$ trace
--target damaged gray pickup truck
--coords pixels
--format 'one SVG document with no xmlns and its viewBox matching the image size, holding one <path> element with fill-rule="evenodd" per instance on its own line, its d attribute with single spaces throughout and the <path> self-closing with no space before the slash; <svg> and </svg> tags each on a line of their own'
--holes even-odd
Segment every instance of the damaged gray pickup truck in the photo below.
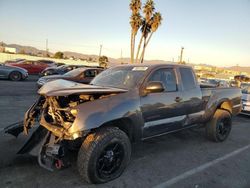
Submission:
<svg viewBox="0 0 250 188">
<path fill-rule="evenodd" d="M 35 129 L 27 142 L 18 153 L 28 153 L 38 156 L 39 165 L 50 170 L 68 165 L 67 154 L 73 150 L 78 150 L 77 166 L 80 174 L 84 180 L 90 183 L 104 183 L 120 176 L 130 161 L 131 149 L 131 142 L 138 141 L 197 126 L 205 126 L 207 138 L 216 142 L 222 142 L 227 138 L 231 130 L 232 122 L 232 116 L 237 115 L 241 109 L 241 91 L 237 88 L 213 88 L 209 86 L 199 85 L 192 68 L 184 65 L 170 64 L 158 64 L 128 65 L 111 68 L 101 73 L 88 85 L 62 80 L 51 81 L 43 86 L 39 91 L 40 97 L 25 114 L 23 126 L 10 126 L 5 129 L 6 133 L 12 134 L 16 136 L 21 132 L 29 134 L 31 128 Z"/>
</svg>

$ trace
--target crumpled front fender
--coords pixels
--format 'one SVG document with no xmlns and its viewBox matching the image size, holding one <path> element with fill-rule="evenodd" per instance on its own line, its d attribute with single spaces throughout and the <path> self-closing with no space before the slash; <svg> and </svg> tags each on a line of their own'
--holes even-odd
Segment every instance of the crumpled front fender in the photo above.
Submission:
<svg viewBox="0 0 250 188">
<path fill-rule="evenodd" d="M 76 132 L 86 131 L 92 129 L 99 127 L 105 123 L 114 120 L 124 118 L 135 119 L 131 117 L 139 116 L 138 115 L 140 111 L 139 105 L 140 103 L 137 91 L 134 90 L 130 92 L 122 93 L 117 95 L 102 99 L 95 100 L 80 104 L 77 108 L 78 112 L 75 120 L 72 125 L 69 129 L 68 132 L 72 134 Z"/>
</svg>

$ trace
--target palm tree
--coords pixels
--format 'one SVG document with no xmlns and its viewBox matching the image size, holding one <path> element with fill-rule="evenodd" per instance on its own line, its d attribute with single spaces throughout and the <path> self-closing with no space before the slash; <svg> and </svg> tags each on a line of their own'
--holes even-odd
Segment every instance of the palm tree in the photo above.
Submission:
<svg viewBox="0 0 250 188">
<path fill-rule="evenodd" d="M 138 45 L 136 57 L 136 63 L 137 63 L 141 47 L 141 45 L 143 41 L 144 38 L 144 43 L 145 45 L 145 40 L 150 32 L 151 18 L 153 13 L 155 9 L 153 0 L 147 0 L 147 1 L 143 7 L 144 19 L 143 23 L 142 24 L 142 35 L 140 41 Z"/>
<path fill-rule="evenodd" d="M 132 0 L 130 4 L 129 5 L 132 12 L 132 14 L 136 14 L 139 13 L 139 12 L 141 8 L 141 1 L 139 0 Z"/>
<path fill-rule="evenodd" d="M 141 6 L 141 1 L 139 0 L 131 0 L 131 1 L 130 5 L 129 5 L 132 12 L 132 16 L 130 17 L 131 33 L 131 63 L 133 63 L 134 61 L 135 41 L 135 37 L 137 33 L 140 28 L 142 33 L 138 46 L 136 56 L 136 61 L 135 59 L 136 64 L 140 53 L 140 61 L 142 64 L 144 56 L 146 47 L 151 39 L 152 35 L 158 28 L 161 24 L 162 18 L 161 14 L 158 12 L 154 13 L 155 9 L 153 0 L 147 0 L 143 7 L 143 11 L 142 11 L 144 15 L 143 20 L 140 14 Z M 141 53 L 141 46 L 143 42 L 143 48 Z"/>
<path fill-rule="evenodd" d="M 158 28 L 161 24 L 162 20 L 162 17 L 160 12 L 156 12 L 156 14 L 155 12 L 151 20 L 150 30 L 150 34 L 148 40 L 147 38 L 147 41 L 145 37 L 143 50 L 141 54 L 140 61 L 142 64 L 144 56 L 146 47 L 148 44 L 153 34 L 154 33 L 155 33 Z"/>
<path fill-rule="evenodd" d="M 146 22 L 149 23 L 152 15 L 155 9 L 153 0 L 147 0 L 147 1 L 144 6 L 143 8 L 143 12 L 145 16 Z"/>
<path fill-rule="evenodd" d="M 141 25 L 141 17 L 140 13 L 141 5 L 141 1 L 139 0 L 131 0 L 130 6 L 129 4 L 132 14 L 130 18 L 131 32 L 131 63 L 135 62 L 134 61 L 134 51 L 135 41 L 135 37 Z"/>
</svg>

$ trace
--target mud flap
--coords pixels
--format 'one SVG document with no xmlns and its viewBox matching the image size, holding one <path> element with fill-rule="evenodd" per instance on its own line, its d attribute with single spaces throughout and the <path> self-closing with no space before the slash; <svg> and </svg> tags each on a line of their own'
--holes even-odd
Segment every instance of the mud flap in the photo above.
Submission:
<svg viewBox="0 0 250 188">
<path fill-rule="evenodd" d="M 6 134 L 10 134 L 16 137 L 18 137 L 18 135 L 22 132 L 23 132 L 24 129 L 23 122 L 22 120 L 21 122 L 19 122 L 12 124 L 8 126 L 3 129 Z"/>
</svg>

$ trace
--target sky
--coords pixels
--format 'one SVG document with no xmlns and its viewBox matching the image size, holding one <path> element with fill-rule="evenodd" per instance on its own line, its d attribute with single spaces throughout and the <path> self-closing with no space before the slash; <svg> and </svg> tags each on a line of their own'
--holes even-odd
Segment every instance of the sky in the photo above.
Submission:
<svg viewBox="0 0 250 188">
<path fill-rule="evenodd" d="M 0 0 L 0 40 L 8 44 L 14 43 L 24 45 L 30 45 L 45 50 L 46 46 L 46 39 L 48 39 L 48 47 L 50 52 L 63 51 L 72 51 L 87 54 L 99 54 L 100 45 L 103 45 L 102 54 L 115 58 L 126 57 L 130 57 L 130 31 L 129 18 L 131 13 L 129 9 L 129 0 L 33 0 Z M 180 54 L 181 47 L 184 47 L 183 59 L 187 62 L 198 64 L 207 64 L 221 66 L 231 66 L 235 65 L 246 66 L 250 66 L 250 0 L 154 0 L 156 10 L 162 14 L 163 18 L 162 24 L 157 31 L 154 33 L 145 53 L 145 59 L 152 60 L 156 60 L 177 61 Z M 137 41 L 140 37 L 139 32 Z"/>
</svg>

